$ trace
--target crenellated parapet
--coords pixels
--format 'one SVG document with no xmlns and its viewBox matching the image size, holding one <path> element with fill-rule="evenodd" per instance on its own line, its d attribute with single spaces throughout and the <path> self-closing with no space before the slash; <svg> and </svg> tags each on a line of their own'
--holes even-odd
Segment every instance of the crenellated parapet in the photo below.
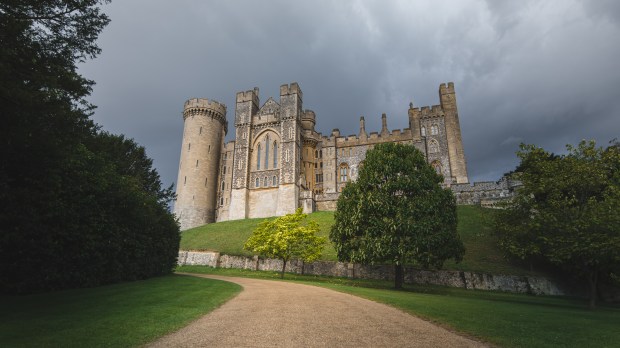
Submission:
<svg viewBox="0 0 620 348">
<path fill-rule="evenodd" d="M 223 104 L 216 101 L 203 98 L 193 98 L 186 101 L 184 105 L 183 117 L 184 122 L 189 116 L 198 116 L 211 117 L 211 118 L 219 121 L 227 133 L 228 127 L 228 123 L 226 119 L 226 106 Z"/>
</svg>

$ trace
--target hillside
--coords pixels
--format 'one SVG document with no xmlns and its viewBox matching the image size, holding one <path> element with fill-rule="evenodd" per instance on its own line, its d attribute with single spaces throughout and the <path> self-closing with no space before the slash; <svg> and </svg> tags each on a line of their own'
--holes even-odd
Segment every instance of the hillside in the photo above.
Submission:
<svg viewBox="0 0 620 348">
<path fill-rule="evenodd" d="M 462 262 L 457 264 L 453 261 L 445 262 L 444 269 L 484 272 L 496 274 L 511 274 L 524 275 L 533 273 L 520 267 L 511 264 L 504 259 L 501 252 L 496 245 L 496 241 L 491 232 L 488 221 L 488 215 L 492 212 L 476 206 L 458 206 L 458 231 L 466 248 L 466 253 Z M 224 222 L 205 225 L 182 232 L 181 250 L 205 250 L 218 251 L 224 254 L 252 256 L 252 254 L 242 249 L 243 245 L 254 229 L 263 219 L 259 218 Z M 319 235 L 328 237 L 333 221 L 334 212 L 316 212 L 308 215 L 310 219 L 316 220 L 321 229 Z M 328 242 L 324 249 L 322 260 L 337 261 L 337 255 L 332 245 Z"/>
</svg>

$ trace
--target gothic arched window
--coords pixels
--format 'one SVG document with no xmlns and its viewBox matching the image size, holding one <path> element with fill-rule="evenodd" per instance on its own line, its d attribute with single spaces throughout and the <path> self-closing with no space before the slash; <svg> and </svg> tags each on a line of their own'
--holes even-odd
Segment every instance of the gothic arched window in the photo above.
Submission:
<svg viewBox="0 0 620 348">
<path fill-rule="evenodd" d="M 430 139 L 432 140 L 429 142 L 428 150 L 429 148 L 429 153 L 438 153 L 439 151 L 439 146 L 438 142 L 434 139 Z"/>
<path fill-rule="evenodd" d="M 225 189 L 225 183 L 226 182 L 222 181 L 221 186 L 221 191 L 224 191 Z"/>
<path fill-rule="evenodd" d="M 263 182 L 263 186 L 266 187 L 268 186 L 268 178 L 266 177 L 264 177 Z"/>
<path fill-rule="evenodd" d="M 431 128 L 431 135 L 437 135 L 438 133 L 438 126 L 436 125 L 432 125 Z"/>
<path fill-rule="evenodd" d="M 257 177 L 255 180 L 255 187 L 259 187 L 260 185 L 260 179 Z"/>
<path fill-rule="evenodd" d="M 261 146 L 259 143 L 257 151 L 257 170 L 260 170 L 261 156 Z"/>
<path fill-rule="evenodd" d="M 426 136 L 426 129 L 425 127 L 421 127 L 421 136 Z"/>
<path fill-rule="evenodd" d="M 272 185 L 275 186 L 277 185 L 277 177 L 274 175 L 272 178 Z"/>
<path fill-rule="evenodd" d="M 269 159 L 269 150 L 270 142 L 269 135 L 267 135 L 265 141 L 265 169 L 268 169 Z"/>
<path fill-rule="evenodd" d="M 343 162 L 340 166 L 340 182 L 346 182 L 348 179 L 349 172 L 349 168 L 348 164 L 344 163 Z"/>
<path fill-rule="evenodd" d="M 277 168 L 278 162 L 278 148 L 277 141 L 274 141 L 273 144 L 273 167 L 274 169 Z"/>
</svg>

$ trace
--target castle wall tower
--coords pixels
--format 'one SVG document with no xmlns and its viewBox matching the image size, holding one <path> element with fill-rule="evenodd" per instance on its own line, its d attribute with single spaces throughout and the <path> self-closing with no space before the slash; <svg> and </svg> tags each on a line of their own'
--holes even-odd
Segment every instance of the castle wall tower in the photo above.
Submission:
<svg viewBox="0 0 620 348">
<path fill-rule="evenodd" d="M 439 88 L 439 93 L 440 101 L 445 117 L 445 126 L 448 144 L 448 149 L 451 172 L 452 176 L 456 179 L 456 183 L 468 183 L 468 177 L 463 147 L 456 100 L 456 97 L 453 82 L 446 84 L 441 84 Z"/>
<path fill-rule="evenodd" d="M 232 180 L 232 186 L 229 216 L 229 220 L 244 219 L 248 217 L 249 207 L 249 198 L 248 194 L 249 186 L 249 175 L 251 148 L 251 141 L 252 137 L 251 128 L 253 116 L 257 113 L 259 106 L 258 87 L 253 90 L 237 93 L 236 98 L 235 120 L 236 134 Z"/>
<path fill-rule="evenodd" d="M 177 186 L 177 196 L 174 211 L 180 222 L 181 231 L 215 221 L 217 182 L 221 150 L 227 130 L 226 111 L 226 105 L 206 99 L 190 99 L 184 103 L 183 117 L 184 121 L 184 129 Z"/>
<path fill-rule="evenodd" d="M 297 83 L 291 83 L 290 85 L 286 84 L 280 87 L 281 145 L 281 159 L 282 167 L 280 173 L 280 184 L 278 190 L 278 201 L 276 210 L 276 214 L 279 216 L 294 212 L 298 205 L 300 191 L 301 143 L 301 127 L 302 101 L 303 95 Z"/>
</svg>

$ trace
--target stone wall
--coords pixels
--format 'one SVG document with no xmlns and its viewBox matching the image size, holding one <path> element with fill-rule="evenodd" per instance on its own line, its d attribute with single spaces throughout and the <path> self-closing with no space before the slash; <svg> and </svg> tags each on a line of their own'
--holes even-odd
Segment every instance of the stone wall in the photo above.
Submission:
<svg viewBox="0 0 620 348">
<path fill-rule="evenodd" d="M 511 180 L 506 177 L 502 177 L 499 181 L 495 182 L 491 181 L 485 182 L 476 182 L 472 185 L 467 183 L 461 184 L 454 184 L 450 186 L 456 198 L 457 204 L 462 205 L 481 205 L 487 207 L 491 207 L 500 201 L 508 199 L 513 196 L 516 188 L 522 185 L 520 181 Z"/>
<path fill-rule="evenodd" d="M 542 295 L 566 295 L 565 291 L 553 282 L 543 277 L 502 275 L 494 275 L 482 273 L 443 270 L 437 271 L 422 270 L 409 267 L 405 269 L 405 283 L 426 284 L 482 290 L 491 290 Z M 394 275 L 393 267 L 388 265 L 365 265 L 339 262 L 321 261 L 307 263 L 297 260 L 287 263 L 286 272 L 314 275 L 370 279 L 393 280 Z M 253 257 L 222 255 L 216 252 L 179 251 L 178 265 L 201 265 L 213 267 L 246 269 L 266 271 L 280 271 L 283 263 L 279 260 Z"/>
</svg>

